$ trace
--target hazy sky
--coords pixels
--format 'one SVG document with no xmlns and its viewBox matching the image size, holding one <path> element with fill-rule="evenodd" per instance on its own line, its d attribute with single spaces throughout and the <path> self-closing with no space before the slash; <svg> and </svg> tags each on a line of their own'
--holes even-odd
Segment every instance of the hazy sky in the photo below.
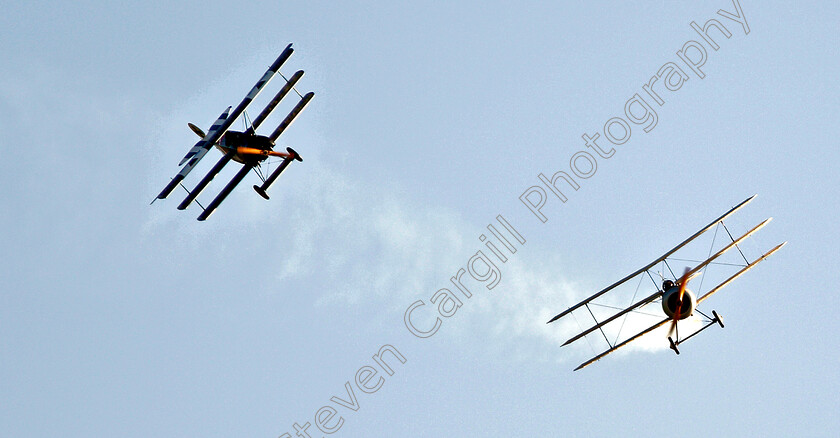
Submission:
<svg viewBox="0 0 840 438">
<path fill-rule="evenodd" d="M 100 2 L 4 2 L 0 16 L 0 228 L 0 437 L 163 437 L 438 436 L 833 436 L 840 427 L 840 359 L 832 288 L 837 282 L 837 184 L 838 57 L 836 33 L 840 7 L 826 2 L 712 2 L 527 2 L 514 7 L 502 2 Z M 790 245 L 703 304 L 725 316 L 726 329 L 711 328 L 672 354 L 663 335 L 574 373 L 573 367 L 599 352 L 596 340 L 560 348 L 575 327 L 544 323 L 549 317 L 647 263 L 737 203 L 757 192 L 758 197 L 726 225 L 738 235 L 770 215 L 775 220 L 741 247 L 751 259 L 786 239 Z M 282 71 L 306 70 L 298 88 L 317 95 L 280 141 L 304 156 L 283 174 L 264 201 L 249 188 L 258 178 L 250 175 L 207 222 L 196 222 L 199 209 L 175 210 L 184 192 L 149 206 L 196 139 L 186 122 L 207 128 L 226 106 L 237 104 L 289 41 L 297 49 Z M 575 175 L 578 191 L 563 185 L 565 204 L 548 190 L 542 222 L 519 198 L 560 170 Z M 459 297 L 462 305 L 427 339 L 412 335 L 404 321 L 406 311 L 420 300 L 411 319 L 423 330 L 431 329 L 443 287 Z M 489 241 L 508 258 L 489 273 L 478 252 L 490 258 Z M 237 170 L 231 165 L 199 199 L 206 204 Z M 249 111 L 253 118 L 282 84 L 276 79 Z M 710 27 L 708 42 L 691 27 L 715 19 L 731 36 Z M 294 103 L 291 98 L 263 125 L 269 133 Z M 192 186 L 219 155 L 213 150 L 187 182 Z M 449 280 L 462 270 L 469 299 Z M 513 253 L 486 228 L 490 224 L 509 239 Z M 499 214 L 520 234 L 524 244 L 503 228 Z M 598 134 L 597 150 L 583 139 Z"/>
</svg>

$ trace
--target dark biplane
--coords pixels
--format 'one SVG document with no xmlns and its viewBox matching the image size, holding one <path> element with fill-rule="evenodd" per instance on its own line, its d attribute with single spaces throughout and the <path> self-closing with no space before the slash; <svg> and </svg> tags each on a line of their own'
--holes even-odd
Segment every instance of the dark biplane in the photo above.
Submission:
<svg viewBox="0 0 840 438">
<path fill-rule="evenodd" d="M 165 199 L 179 184 L 188 192 L 187 196 L 178 207 L 179 211 L 185 209 L 193 202 L 225 165 L 232 161 L 242 163 L 242 168 L 205 208 L 199 204 L 203 211 L 198 217 L 199 221 L 206 220 L 253 168 L 262 180 L 262 184 L 253 186 L 254 190 L 263 198 L 268 199 L 267 190 L 277 178 L 293 160 L 302 161 L 300 155 L 290 147 L 284 151 L 274 151 L 275 142 L 314 96 L 313 91 L 300 96 L 300 100 L 285 118 L 269 136 L 259 135 L 255 132 L 284 97 L 292 90 L 297 91 L 294 86 L 303 75 L 304 71 L 298 71 L 286 80 L 285 84 L 272 100 L 243 132 L 228 130 L 251 102 L 277 73 L 282 65 L 294 53 L 290 43 L 236 108 L 231 113 L 231 107 L 227 108 L 212 125 L 206 134 L 198 127 L 190 123 L 189 127 L 201 138 L 180 162 L 181 170 L 158 195 L 155 199 Z M 183 180 L 210 149 L 215 146 L 222 154 L 221 158 L 191 191 L 183 185 Z M 279 157 L 283 160 L 268 177 L 263 177 L 260 167 L 270 157 Z"/>
</svg>

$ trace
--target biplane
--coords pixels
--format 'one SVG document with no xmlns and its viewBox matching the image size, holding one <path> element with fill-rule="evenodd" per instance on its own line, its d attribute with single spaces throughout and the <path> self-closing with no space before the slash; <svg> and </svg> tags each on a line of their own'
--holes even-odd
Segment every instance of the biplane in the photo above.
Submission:
<svg viewBox="0 0 840 438">
<path fill-rule="evenodd" d="M 547 323 L 551 323 L 584 308 L 596 323 L 569 339 L 563 345 L 568 345 L 599 330 L 610 348 L 578 366 L 575 371 L 583 368 L 664 325 L 671 324 L 668 336 L 670 347 L 676 354 L 680 353 L 678 346 L 692 337 L 715 324 L 724 327 L 722 319 L 716 311 L 712 310 L 710 317 L 699 310 L 698 306 L 715 293 L 771 255 L 788 242 L 779 244 L 751 262 L 746 258 L 738 245 L 767 224 L 771 219 L 770 217 L 737 238 L 733 238 L 723 222 L 755 197 L 755 194 L 734 207 L 711 223 L 652 262 L 551 318 Z M 692 268 L 687 268 L 681 276 L 675 275 L 668 262 L 672 255 L 702 235 L 716 226 L 724 226 L 730 242 L 713 254 L 709 250 L 709 257 Z M 633 303 L 608 317 L 597 319 L 591 308 L 595 300 L 622 285 L 638 277 L 640 282 L 647 276 L 652 281 L 655 292 Z M 739 270 L 698 297 L 687 287 L 690 281 L 722 256 L 733 248 L 737 249 L 745 263 L 736 265 Z M 651 326 L 621 340 L 616 338 L 612 343 L 604 331 L 604 327 L 657 302 L 661 304 L 661 309 L 664 314 L 659 314 L 658 318 L 663 318 Z M 696 311 L 705 317 L 701 327 L 688 334 L 679 332 L 679 323 L 692 316 Z M 662 281 L 660 285 L 650 272 L 660 263 L 664 264 L 670 274 L 670 279 L 658 272 Z"/>
<path fill-rule="evenodd" d="M 287 79 L 281 74 L 286 83 L 269 103 L 244 131 L 233 131 L 229 129 L 272 78 L 279 72 L 280 68 L 293 52 L 292 44 L 289 44 L 236 108 L 229 107 L 219 116 L 206 133 L 194 124 L 188 124 L 191 130 L 201 138 L 184 157 L 179 164 L 182 168 L 153 201 L 166 198 L 179 184 L 188 194 L 177 208 L 184 211 L 194 200 L 203 211 L 198 217 L 199 222 L 206 220 L 252 169 L 260 178 L 263 184 L 252 186 L 262 198 L 269 199 L 267 190 L 293 160 L 302 161 L 300 155 L 288 146 L 285 152 L 274 150 L 276 140 L 294 120 L 314 96 L 313 91 L 302 95 L 296 90 L 295 85 L 305 73 L 301 69 Z M 242 164 L 241 168 L 229 182 L 205 208 L 195 199 L 230 160 Z M 257 129 L 271 113 L 285 96 L 293 89 L 301 99 L 271 134 L 267 136 L 256 134 Z M 214 145 L 222 153 L 222 157 L 191 191 L 183 185 L 183 180 Z M 269 157 L 279 157 L 283 160 L 266 178 L 261 168 Z"/>
</svg>

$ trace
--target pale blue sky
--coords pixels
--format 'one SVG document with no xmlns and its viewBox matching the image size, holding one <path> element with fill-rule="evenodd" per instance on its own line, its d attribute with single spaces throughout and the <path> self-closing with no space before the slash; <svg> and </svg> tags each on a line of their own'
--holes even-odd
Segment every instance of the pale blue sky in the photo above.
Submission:
<svg viewBox="0 0 840 438">
<path fill-rule="evenodd" d="M 0 437 L 280 436 L 309 421 L 311 436 L 324 436 L 314 425 L 320 407 L 332 406 L 344 422 L 334 436 L 655 436 L 678 432 L 680 436 L 833 436 L 839 428 L 840 359 L 831 296 L 835 284 L 837 189 L 838 54 L 836 33 L 840 7 L 822 2 L 740 2 L 751 32 L 715 12 L 734 9 L 730 0 L 684 2 L 525 3 L 516 7 L 500 2 L 256 2 L 243 6 L 220 2 L 74 2 L 4 2 L 0 19 L 0 228 L 0 401 Z M 776 219 L 743 247 L 752 258 L 785 239 L 791 244 L 707 302 L 726 318 L 726 329 L 711 329 L 685 345 L 679 358 L 666 349 L 618 354 L 576 373 L 570 370 L 596 352 L 585 345 L 559 348 L 567 333 L 543 322 L 550 316 L 643 265 L 755 192 L 759 196 L 731 222 L 741 233 L 768 215 Z M 290 167 L 263 201 L 248 187 L 257 180 L 252 174 L 205 224 L 195 220 L 199 210 L 176 211 L 181 194 L 149 206 L 195 140 L 187 121 L 206 128 L 227 105 L 236 105 L 289 41 L 297 50 L 282 71 L 307 70 L 299 89 L 316 91 L 315 99 L 279 141 L 298 150 L 305 160 Z M 517 198 L 543 174 L 569 169 L 569 158 L 586 147 L 581 135 L 602 133 L 605 121 L 624 114 L 624 105 L 666 62 L 681 63 L 677 54 L 687 40 L 701 40 L 688 23 L 717 18 L 733 34 L 708 53 L 703 80 L 692 73 L 679 90 L 665 93 L 652 131 L 633 124 L 630 138 L 562 203 L 553 198 L 543 209 L 549 222 L 539 222 Z M 501 282 L 490 291 L 473 281 L 474 295 L 429 339 L 417 339 L 403 325 L 404 311 L 416 300 L 428 301 L 483 245 L 478 238 L 501 213 L 528 241 L 501 267 Z M 394 346 L 407 358 L 373 395 L 360 392 L 353 377 L 386 343 Z M 334 396 L 345 399 L 348 380 L 360 405 L 355 412 L 329 400 Z M 274 81 L 250 110 L 253 117 L 281 84 Z M 200 199 L 207 201 L 234 172 L 229 168 Z M 286 106 L 265 123 L 274 128 Z"/>
</svg>

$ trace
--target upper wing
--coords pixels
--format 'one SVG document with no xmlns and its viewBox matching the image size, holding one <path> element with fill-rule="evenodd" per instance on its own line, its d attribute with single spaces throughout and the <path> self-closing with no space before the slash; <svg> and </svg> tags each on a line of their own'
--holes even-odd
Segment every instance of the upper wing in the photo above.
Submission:
<svg viewBox="0 0 840 438">
<path fill-rule="evenodd" d="M 701 235 L 732 214 L 752 200 L 757 195 L 754 195 L 743 201 L 687 239 L 667 252 L 663 255 L 647 265 L 604 289 L 596 293 L 557 315 L 546 323 L 550 323 L 555 321 L 581 307 L 627 281 L 647 271 Z"/>
</svg>

